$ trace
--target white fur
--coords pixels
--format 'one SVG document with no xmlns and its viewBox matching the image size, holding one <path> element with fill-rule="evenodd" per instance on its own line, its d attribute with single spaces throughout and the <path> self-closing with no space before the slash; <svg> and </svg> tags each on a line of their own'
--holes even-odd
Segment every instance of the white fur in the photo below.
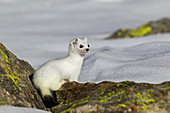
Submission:
<svg viewBox="0 0 170 113">
<path fill-rule="evenodd" d="M 85 37 L 84 39 L 80 39 L 78 38 L 74 39 L 70 42 L 68 55 L 67 57 L 63 59 L 50 61 L 41 66 L 40 68 L 36 70 L 33 76 L 33 82 L 36 88 L 40 90 L 42 97 L 43 97 L 46 95 L 51 95 L 50 89 L 51 90 L 58 90 L 66 80 L 71 81 L 69 82 L 76 81 L 77 81 L 80 73 L 83 62 L 84 56 L 88 51 L 85 50 L 88 49 L 89 49 L 88 43 L 88 39 Z M 80 45 L 83 45 L 83 48 L 80 48 Z"/>
</svg>

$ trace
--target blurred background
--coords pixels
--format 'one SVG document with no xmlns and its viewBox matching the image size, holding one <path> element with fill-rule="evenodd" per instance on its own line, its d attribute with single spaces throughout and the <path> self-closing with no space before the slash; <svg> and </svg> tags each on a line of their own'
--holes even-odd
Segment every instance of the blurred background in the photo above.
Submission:
<svg viewBox="0 0 170 113">
<path fill-rule="evenodd" d="M 170 16 L 170 12 L 169 7 L 170 1 L 168 0 L 109 0 L 0 0 L 0 38 L 7 37 L 5 38 L 24 37 L 49 37 L 47 38 L 53 37 L 57 38 L 68 37 L 72 38 L 73 37 L 82 37 L 80 36 L 94 37 L 104 35 L 109 35 L 121 28 L 134 28 L 144 23 L 152 20 L 156 20 L 161 18 Z"/>
</svg>

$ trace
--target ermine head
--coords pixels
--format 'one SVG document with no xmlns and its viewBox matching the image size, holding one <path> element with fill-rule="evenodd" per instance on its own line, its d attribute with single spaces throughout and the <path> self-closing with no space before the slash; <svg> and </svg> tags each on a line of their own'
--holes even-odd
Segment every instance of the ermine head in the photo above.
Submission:
<svg viewBox="0 0 170 113">
<path fill-rule="evenodd" d="M 87 37 L 86 37 L 82 39 L 78 38 L 73 39 L 70 43 L 69 47 L 69 51 L 70 53 L 68 54 L 75 53 L 73 54 L 78 54 L 82 56 L 83 56 L 87 53 L 88 53 L 90 47 Z"/>
</svg>

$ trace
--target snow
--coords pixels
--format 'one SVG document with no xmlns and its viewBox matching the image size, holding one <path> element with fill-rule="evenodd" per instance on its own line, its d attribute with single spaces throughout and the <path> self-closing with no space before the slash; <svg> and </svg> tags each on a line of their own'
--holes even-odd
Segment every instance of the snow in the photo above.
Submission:
<svg viewBox="0 0 170 113">
<path fill-rule="evenodd" d="M 11 51 L 18 57 L 27 61 L 36 69 L 45 62 L 54 59 L 59 59 L 67 55 L 69 42 L 72 38 L 79 37 L 83 37 L 87 36 L 89 39 L 91 47 L 90 52 L 86 55 L 79 79 L 79 82 L 94 82 L 109 81 L 118 82 L 127 80 L 131 81 L 153 83 L 155 84 L 164 82 L 170 80 L 169 72 L 170 74 L 170 34 L 161 34 L 138 38 L 128 39 L 104 40 L 104 38 L 121 28 L 135 28 L 149 21 L 159 19 L 165 17 L 170 17 L 170 13 L 169 0 L 81 0 L 39 0 L 0 0 L 0 41 Z M 19 113 L 21 112 L 16 110 L 29 110 L 31 109 L 20 108 L 1 106 L 0 110 L 4 110 L 4 113 L 8 113 L 8 110 L 14 111 L 14 113 Z M 23 112 L 27 113 L 27 111 Z"/>
<path fill-rule="evenodd" d="M 85 61 L 83 67 L 82 73 L 80 77 L 80 81 L 85 82 L 89 81 L 91 82 L 112 81 L 116 82 L 125 81 L 125 80 L 138 82 L 157 83 L 161 83 L 170 80 L 170 75 L 169 77 L 170 69 L 170 42 L 151 42 L 147 43 L 141 44 L 134 46 L 125 48 L 117 49 L 119 48 L 105 47 L 94 50 L 91 54 L 87 56 Z"/>
<path fill-rule="evenodd" d="M 19 107 L 9 106 L 0 106 L 0 113 L 52 113 L 50 112 L 49 112 L 41 110 L 30 108 Z"/>
</svg>

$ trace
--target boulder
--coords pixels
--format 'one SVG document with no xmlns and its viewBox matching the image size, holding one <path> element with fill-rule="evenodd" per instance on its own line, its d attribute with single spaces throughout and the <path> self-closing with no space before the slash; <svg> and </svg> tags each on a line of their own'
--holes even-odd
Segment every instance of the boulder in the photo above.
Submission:
<svg viewBox="0 0 170 113">
<path fill-rule="evenodd" d="M 170 31 L 170 19 L 168 18 L 164 18 L 156 21 L 153 21 L 146 23 L 135 29 L 121 29 L 117 30 L 117 31 L 107 38 L 108 39 L 124 38 L 137 37 L 145 36 L 154 34 L 165 33 L 169 33 Z"/>
<path fill-rule="evenodd" d="M 60 113 L 58 112 L 65 113 L 69 112 L 72 113 L 104 113 L 112 113 L 110 112 L 119 113 L 151 113 L 170 112 L 170 82 L 166 82 L 158 85 L 154 84 L 142 83 L 137 83 L 126 81 L 124 82 L 117 83 L 111 82 L 102 82 L 98 84 L 92 83 L 88 83 L 82 84 L 74 82 L 70 83 L 65 83 L 60 90 L 56 91 L 56 96 L 60 102 L 60 103 L 61 104 L 54 107 L 50 110 L 54 113 Z"/>
<path fill-rule="evenodd" d="M 29 75 L 33 74 L 34 70 L 29 63 L 23 60 L 18 59 L 15 55 L 8 50 L 0 43 L 0 105 L 7 105 L 18 106 L 34 108 L 42 109 L 46 109 L 40 97 L 37 92 L 37 91 L 32 84 L 29 78 Z"/>
</svg>

